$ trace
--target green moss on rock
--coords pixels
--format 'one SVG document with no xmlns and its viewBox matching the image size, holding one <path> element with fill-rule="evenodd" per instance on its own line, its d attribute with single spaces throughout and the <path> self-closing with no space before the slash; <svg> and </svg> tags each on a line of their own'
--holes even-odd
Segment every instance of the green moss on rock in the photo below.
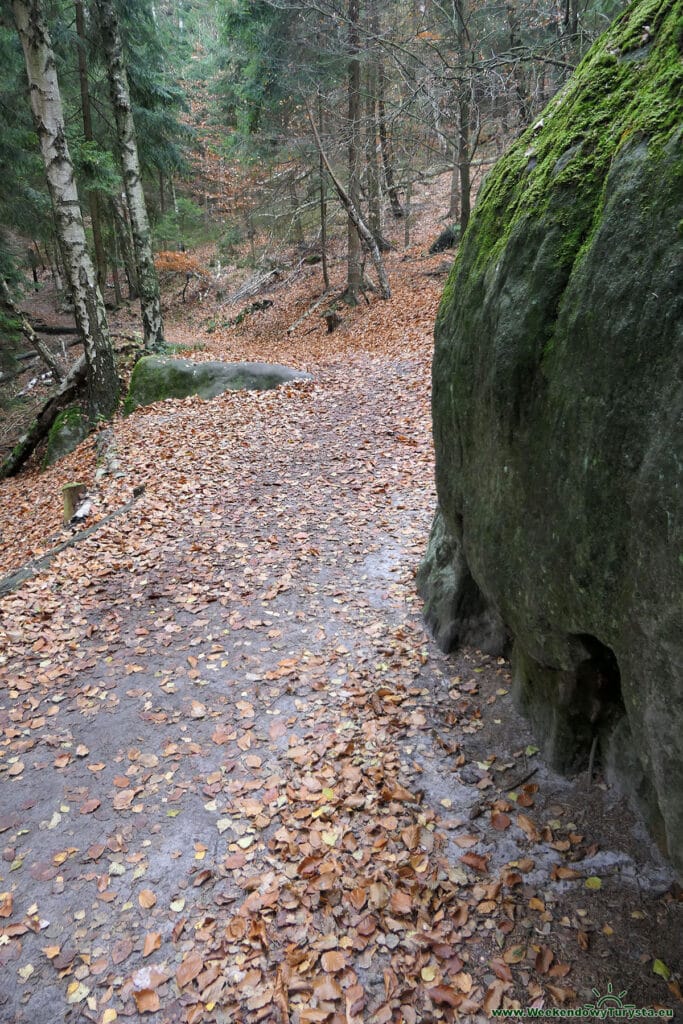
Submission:
<svg viewBox="0 0 683 1024">
<path fill-rule="evenodd" d="M 513 639 L 516 691 L 556 766 L 568 771 L 586 764 L 592 746 L 624 787 L 637 795 L 653 829 L 683 870 L 683 696 L 680 689 L 683 648 L 681 487 L 683 307 L 683 264 L 679 226 L 683 213 L 683 73 L 680 2 L 638 1 L 606 33 L 541 117 L 492 171 L 480 195 L 445 291 L 437 319 L 433 377 L 433 407 L 440 543 L 431 543 L 421 582 L 438 636 L 455 638 L 462 632 L 464 581 L 472 580 L 491 616 L 499 616 Z M 616 729 L 632 737 L 633 758 L 613 757 Z M 448 562 L 456 567 L 451 597 L 436 588 Z"/>
<path fill-rule="evenodd" d="M 82 408 L 76 405 L 63 410 L 56 418 L 48 434 L 47 448 L 44 462 L 45 466 L 51 465 L 59 459 L 75 450 L 78 446 L 88 435 L 90 429 L 88 418 Z"/>
</svg>

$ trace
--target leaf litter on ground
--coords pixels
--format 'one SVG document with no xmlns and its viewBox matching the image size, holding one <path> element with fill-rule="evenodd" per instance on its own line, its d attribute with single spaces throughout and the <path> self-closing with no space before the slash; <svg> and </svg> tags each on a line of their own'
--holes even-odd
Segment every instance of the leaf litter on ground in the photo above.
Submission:
<svg viewBox="0 0 683 1024">
<path fill-rule="evenodd" d="M 208 335 L 181 310 L 167 317 L 170 339 L 202 341 L 195 358 L 271 359 L 308 369 L 315 379 L 268 392 L 159 403 L 113 424 L 116 455 L 124 474 L 96 477 L 95 439 L 44 473 L 33 470 L 3 485 L 4 568 L 8 571 L 45 550 L 60 533 L 59 488 L 74 476 L 90 482 L 96 517 L 127 501 L 134 486 L 146 485 L 140 501 L 2 600 L 4 652 L 0 661 L 1 782 L 0 967 L 16 981 L 0 1009 L 17 1021 L 52 1022 L 57 1007 L 77 1006 L 83 1019 L 99 1022 L 158 1014 L 166 1021 L 410 1022 L 482 1018 L 502 1007 L 567 1007 L 582 1002 L 596 985 L 629 983 L 630 1001 L 667 1007 L 680 998 L 680 902 L 664 867 L 641 868 L 624 807 L 607 804 L 600 788 L 583 794 L 536 765 L 538 751 L 512 707 L 507 663 L 467 650 L 450 661 L 434 649 L 424 631 L 414 580 L 434 509 L 429 409 L 431 334 L 439 286 L 394 256 L 394 300 L 351 311 L 333 337 L 305 321 L 298 333 L 286 333 L 315 297 L 312 270 L 257 317 Z"/>
</svg>

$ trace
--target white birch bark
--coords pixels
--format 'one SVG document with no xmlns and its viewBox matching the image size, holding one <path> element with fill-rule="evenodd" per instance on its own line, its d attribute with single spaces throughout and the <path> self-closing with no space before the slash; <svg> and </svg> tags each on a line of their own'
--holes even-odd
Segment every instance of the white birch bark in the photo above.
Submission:
<svg viewBox="0 0 683 1024">
<path fill-rule="evenodd" d="M 146 351 L 159 351 L 165 346 L 158 279 L 152 253 L 150 229 L 141 177 L 136 136 L 127 75 L 123 58 L 118 16 L 112 0 L 94 0 L 99 16 L 102 41 L 107 64 L 111 100 L 116 124 L 118 145 L 123 175 L 124 186 L 130 217 L 136 261 L 145 347 Z"/>
<path fill-rule="evenodd" d="M 30 92 L 30 99 L 36 131 L 39 138 L 64 266 L 73 299 L 76 324 L 83 342 L 87 368 L 86 387 L 89 419 L 94 423 L 100 418 L 107 418 L 115 411 L 118 400 L 118 379 L 104 306 L 87 246 L 82 214 L 65 133 L 64 118 L 54 55 L 40 0 L 13 0 L 13 13 L 24 53 Z"/>
</svg>

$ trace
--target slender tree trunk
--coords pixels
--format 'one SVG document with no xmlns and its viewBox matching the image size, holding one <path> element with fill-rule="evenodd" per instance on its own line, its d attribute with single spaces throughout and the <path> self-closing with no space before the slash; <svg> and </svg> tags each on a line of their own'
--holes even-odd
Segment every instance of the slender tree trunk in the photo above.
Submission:
<svg viewBox="0 0 683 1024">
<path fill-rule="evenodd" d="M 458 160 L 460 183 L 460 220 L 461 238 L 469 222 L 471 210 L 471 167 L 470 144 L 470 107 L 469 84 L 466 84 L 462 89 L 459 102 L 458 111 L 459 120 L 458 129 Z"/>
<path fill-rule="evenodd" d="M 386 299 L 391 298 L 391 290 L 380 252 L 371 232 L 365 223 L 358 207 L 354 206 L 349 195 L 337 177 L 323 149 L 321 139 L 309 109 L 308 113 L 309 119 L 320 155 L 341 202 L 347 212 L 349 219 L 354 225 L 359 237 L 366 245 L 370 253 L 378 277 L 381 298 Z"/>
<path fill-rule="evenodd" d="M 323 282 L 325 291 L 329 290 L 330 284 L 328 263 L 327 240 L 327 199 L 325 169 L 322 151 L 319 151 L 319 158 L 320 215 L 321 235 L 321 251 Z M 322 100 L 319 92 L 318 97 L 318 127 L 321 138 L 323 133 L 323 115 Z"/>
<path fill-rule="evenodd" d="M 64 264 L 71 290 L 77 327 L 82 338 L 87 369 L 87 410 L 92 423 L 101 417 L 107 418 L 115 411 L 118 400 L 118 380 L 103 302 L 87 247 L 83 222 L 66 135 L 54 54 L 39 0 L 13 0 L 13 11 L 25 57 L 35 129 L 40 141 Z"/>
<path fill-rule="evenodd" d="M 111 263 L 112 267 L 112 275 L 114 290 L 115 304 L 117 308 L 121 306 L 123 302 L 123 298 L 121 288 L 119 271 L 120 259 L 120 251 L 115 224 L 112 222 L 109 236 L 112 242 L 113 256 Z"/>
<path fill-rule="evenodd" d="M 513 73 L 515 85 L 515 94 L 517 102 L 520 126 L 525 127 L 529 122 L 530 113 L 528 92 L 524 70 L 518 61 L 513 68 Z M 510 47 L 513 52 L 522 45 L 519 16 L 515 0 L 508 0 L 506 8 L 507 14 Z"/>
<path fill-rule="evenodd" d="M 350 58 L 348 64 L 348 196 L 351 205 L 356 211 L 360 210 L 361 141 L 360 136 L 361 101 L 360 80 L 361 72 L 359 54 L 360 45 L 359 30 L 359 20 L 360 0 L 348 0 L 348 43 Z M 346 297 L 348 302 L 355 305 L 362 287 L 362 264 L 361 241 L 352 216 L 349 214 L 347 225 L 347 280 Z"/>
<path fill-rule="evenodd" d="M 111 209 L 118 245 L 122 258 L 129 291 L 129 297 L 132 301 L 137 298 L 139 294 L 137 271 L 130 229 L 125 213 L 125 206 L 112 196 L 111 203 Z"/>
<path fill-rule="evenodd" d="M 460 229 L 462 237 L 469 221 L 471 209 L 471 153 L 470 149 L 471 83 L 470 76 L 459 84 L 457 107 L 458 132 L 457 137 L 457 160 L 459 171 L 460 199 Z M 462 67 L 466 68 L 472 64 L 473 56 L 468 27 L 469 15 L 469 0 L 458 0 L 454 5 L 456 46 Z"/>
<path fill-rule="evenodd" d="M 84 128 L 84 137 L 87 142 L 94 142 L 88 79 L 85 22 L 83 0 L 75 0 L 76 26 L 78 38 L 78 62 L 83 124 Z M 93 238 L 93 244 L 99 289 L 104 292 L 107 276 L 107 262 L 102 237 L 100 203 L 96 192 L 88 191 L 88 202 Z"/>
<path fill-rule="evenodd" d="M 399 218 L 403 216 L 403 210 L 400 202 L 398 190 L 395 183 L 393 150 L 387 126 L 385 95 L 386 87 L 383 60 L 379 60 L 377 69 L 378 75 L 377 85 L 378 89 L 377 97 L 378 129 L 385 181 L 390 203 L 391 211 L 394 217 Z"/>
<path fill-rule="evenodd" d="M 123 60 L 118 18 L 113 0 L 95 0 L 99 16 L 104 51 L 107 62 L 111 101 L 116 123 L 119 152 L 122 166 L 124 185 L 131 220 L 142 314 L 145 350 L 157 351 L 165 347 L 158 280 L 152 254 L 150 229 L 142 184 L 127 76 Z"/>
<path fill-rule="evenodd" d="M 460 193 L 459 189 L 460 181 L 460 170 L 458 160 L 459 150 L 459 146 L 456 140 L 453 150 L 453 159 L 451 176 L 450 195 L 450 201 L 448 214 L 448 218 L 453 222 L 459 221 L 460 211 Z"/>
</svg>

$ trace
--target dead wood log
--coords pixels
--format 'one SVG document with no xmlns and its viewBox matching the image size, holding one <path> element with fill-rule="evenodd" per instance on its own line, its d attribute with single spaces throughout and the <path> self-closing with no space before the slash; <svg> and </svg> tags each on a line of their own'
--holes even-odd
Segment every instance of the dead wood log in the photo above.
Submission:
<svg viewBox="0 0 683 1024">
<path fill-rule="evenodd" d="M 11 453 L 0 466 L 0 480 L 15 475 L 26 462 L 38 445 L 48 433 L 58 415 L 75 397 L 86 378 L 87 369 L 84 355 L 81 356 L 71 368 L 55 393 L 50 396 L 42 406 L 27 432 L 19 441 Z"/>
<path fill-rule="evenodd" d="M 73 536 L 57 545 L 38 558 L 31 561 L 13 573 L 0 580 L 0 598 L 18 588 L 21 584 L 49 566 L 51 562 L 60 552 L 81 542 L 110 521 L 129 510 L 144 491 L 144 484 L 134 488 L 132 498 L 122 506 L 105 516 L 99 521 L 84 529 L 79 531 Z"/>
<path fill-rule="evenodd" d="M 292 334 L 301 324 L 307 318 L 327 299 L 329 295 L 328 291 L 325 291 L 320 298 L 311 305 L 287 330 L 287 334 Z"/>
<path fill-rule="evenodd" d="M 60 384 L 64 377 L 64 372 L 61 365 L 45 344 L 37 335 L 33 326 L 24 312 L 18 309 L 12 297 L 7 283 L 4 279 L 0 279 L 0 296 L 2 303 L 9 312 L 18 322 L 20 331 L 51 372 L 56 382 Z"/>
</svg>

